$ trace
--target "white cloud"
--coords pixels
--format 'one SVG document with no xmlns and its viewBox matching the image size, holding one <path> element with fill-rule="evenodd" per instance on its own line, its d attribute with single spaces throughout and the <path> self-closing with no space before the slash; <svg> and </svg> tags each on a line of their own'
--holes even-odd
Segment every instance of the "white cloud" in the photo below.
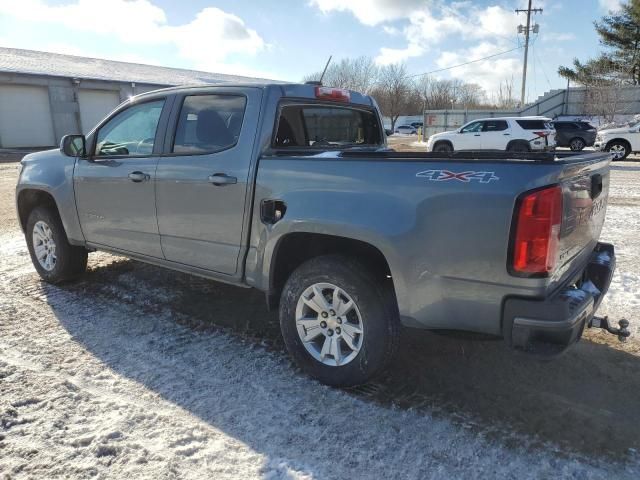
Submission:
<svg viewBox="0 0 640 480">
<path fill-rule="evenodd" d="M 517 26 L 523 20 L 517 17 L 512 9 L 497 5 L 479 6 L 476 2 L 462 1 L 449 3 L 439 0 L 417 2 L 372 0 L 354 0 L 347 2 L 336 0 L 312 0 L 311 4 L 316 6 L 326 13 L 333 11 L 351 12 L 361 23 L 372 26 L 381 24 L 386 33 L 401 33 L 407 43 L 404 48 L 381 48 L 375 61 L 382 65 L 401 62 L 413 57 L 420 57 L 451 37 L 464 40 L 465 48 L 454 51 L 445 51 L 439 54 L 435 64 L 440 68 L 446 68 L 490 55 L 516 47 Z M 472 83 L 478 83 L 489 92 L 495 91 L 502 80 L 520 77 L 521 60 L 513 57 L 497 57 L 451 69 L 445 75 Z"/>
<path fill-rule="evenodd" d="M 401 49 L 382 47 L 379 54 L 375 60 L 378 65 L 385 65 L 399 63 L 404 61 L 411 57 L 421 56 L 424 52 L 423 48 L 416 44 L 409 44 L 407 48 Z"/>
<path fill-rule="evenodd" d="M 504 37 L 509 37 L 514 38 L 517 31 L 517 25 L 521 22 L 512 10 L 493 5 L 478 11 L 478 15 L 479 25 L 482 31 L 475 31 L 476 35 L 488 37 L 492 34 Z M 470 27 L 473 29 L 473 22 Z M 471 17 L 473 19 L 473 12 Z"/>
<path fill-rule="evenodd" d="M 454 68 L 448 71 L 451 77 L 460 79 L 470 83 L 477 83 L 489 93 L 496 91 L 502 81 L 520 78 L 522 65 L 519 59 L 513 58 L 503 58 L 498 57 L 469 64 Z M 495 53 L 495 44 L 488 42 L 483 42 L 476 46 L 463 52 L 457 51 L 446 51 L 441 53 L 436 61 L 437 67 L 446 68 L 488 56 Z"/>
<path fill-rule="evenodd" d="M 620 9 L 621 5 L 621 0 L 599 0 L 599 4 L 602 10 L 606 12 L 613 11 L 617 11 Z"/>
<path fill-rule="evenodd" d="M 574 40 L 576 39 L 576 35 L 572 33 L 568 32 L 561 33 L 551 32 L 545 32 L 544 36 L 543 38 L 545 42 L 561 42 Z"/>
<path fill-rule="evenodd" d="M 113 37 L 126 44 L 154 46 L 171 46 L 176 48 L 180 57 L 188 61 L 196 68 L 206 70 L 214 68 L 226 68 L 226 62 L 232 57 L 239 55 L 254 55 L 266 49 L 267 45 L 256 31 L 247 27 L 241 18 L 214 7 L 203 8 L 191 22 L 181 25 L 170 25 L 163 10 L 148 0 L 77 0 L 61 5 L 48 5 L 42 0 L 23 0 L 19 2 L 11 0 L 0 0 L 0 14 L 22 21 L 54 25 L 78 32 L 89 32 L 107 37 Z M 73 54 L 73 48 L 63 48 L 59 46 L 55 50 Z M 81 47 L 75 47 L 76 51 L 81 51 Z"/>
<path fill-rule="evenodd" d="M 341 0 L 311 0 L 309 5 L 316 6 L 325 14 L 333 11 L 350 12 L 362 23 L 366 25 L 373 26 L 377 24 L 408 17 L 414 12 L 424 7 L 426 0 L 351 0 L 347 1 Z"/>
<path fill-rule="evenodd" d="M 384 32 L 390 35 L 399 35 L 402 33 L 401 30 L 395 27 L 386 25 L 383 25 L 382 28 Z"/>
</svg>

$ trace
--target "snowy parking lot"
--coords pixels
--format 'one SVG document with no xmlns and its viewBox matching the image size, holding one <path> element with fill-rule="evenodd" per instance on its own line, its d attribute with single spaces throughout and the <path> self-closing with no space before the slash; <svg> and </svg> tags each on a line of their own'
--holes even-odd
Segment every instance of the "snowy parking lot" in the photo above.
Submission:
<svg viewBox="0 0 640 480">
<path fill-rule="evenodd" d="M 88 271 L 80 280 L 57 287 L 42 283 L 33 268 L 15 216 L 13 197 L 17 171 L 15 163 L 0 164 L 0 467 L 0 478 L 263 478 L 270 479 L 505 478 L 640 478 L 640 331 L 640 162 L 632 160 L 613 164 L 608 215 L 602 238 L 617 245 L 618 270 L 600 313 L 631 320 L 632 339 L 624 345 L 603 332 L 586 332 L 584 340 L 563 356 L 548 363 L 513 354 L 497 339 L 414 331 L 404 335 L 400 354 L 388 372 L 374 383 L 352 390 L 331 389 L 305 377 L 290 362 L 279 336 L 276 313 L 267 313 L 260 292 L 223 285 L 103 253 L 90 254 Z"/>
</svg>

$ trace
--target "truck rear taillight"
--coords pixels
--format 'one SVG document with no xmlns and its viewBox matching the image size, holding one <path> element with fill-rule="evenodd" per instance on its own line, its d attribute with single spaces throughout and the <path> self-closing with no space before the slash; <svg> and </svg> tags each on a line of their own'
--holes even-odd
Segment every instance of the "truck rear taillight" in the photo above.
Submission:
<svg viewBox="0 0 640 480">
<path fill-rule="evenodd" d="M 552 132 L 546 131 L 534 131 L 533 133 L 539 137 L 543 138 L 548 136 Z"/>
<path fill-rule="evenodd" d="M 349 102 L 350 100 L 350 93 L 347 89 L 334 88 L 330 87 L 316 86 L 315 89 L 315 94 L 316 98 L 330 100 L 334 101 Z"/>
<path fill-rule="evenodd" d="M 554 270 L 556 266 L 563 205 L 562 204 L 562 190 L 560 186 L 552 186 L 529 193 L 520 198 L 516 206 L 515 229 L 512 247 L 511 269 L 514 274 L 524 276 L 545 276 Z"/>
</svg>

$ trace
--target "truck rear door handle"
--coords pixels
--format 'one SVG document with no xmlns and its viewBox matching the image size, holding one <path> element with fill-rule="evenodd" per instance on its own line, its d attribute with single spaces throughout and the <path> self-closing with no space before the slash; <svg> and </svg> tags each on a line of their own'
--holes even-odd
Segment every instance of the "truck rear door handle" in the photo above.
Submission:
<svg viewBox="0 0 640 480">
<path fill-rule="evenodd" d="M 480 136 L 479 132 L 478 134 L 474 134 L 474 136 Z"/>
<path fill-rule="evenodd" d="M 508 136 L 511 134 L 509 133 L 505 133 L 502 135 Z"/>
<path fill-rule="evenodd" d="M 142 182 L 149 179 L 150 177 L 149 175 L 139 171 L 136 171 L 129 173 L 128 178 L 132 181 L 137 183 Z"/>
<path fill-rule="evenodd" d="M 221 173 L 217 173 L 209 176 L 208 178 L 209 182 L 217 186 L 221 186 L 235 184 L 237 183 L 237 177 L 231 176 Z"/>
</svg>

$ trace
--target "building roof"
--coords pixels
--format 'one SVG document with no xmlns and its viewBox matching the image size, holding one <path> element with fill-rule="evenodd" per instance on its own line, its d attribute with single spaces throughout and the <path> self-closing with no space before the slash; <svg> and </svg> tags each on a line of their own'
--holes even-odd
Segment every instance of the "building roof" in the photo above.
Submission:
<svg viewBox="0 0 640 480">
<path fill-rule="evenodd" d="M 126 82 L 164 86 L 175 85 L 226 83 L 281 83 L 264 79 L 183 69 L 156 66 L 76 56 L 29 50 L 0 47 L 0 72 L 42 75 L 71 78 Z"/>
</svg>

